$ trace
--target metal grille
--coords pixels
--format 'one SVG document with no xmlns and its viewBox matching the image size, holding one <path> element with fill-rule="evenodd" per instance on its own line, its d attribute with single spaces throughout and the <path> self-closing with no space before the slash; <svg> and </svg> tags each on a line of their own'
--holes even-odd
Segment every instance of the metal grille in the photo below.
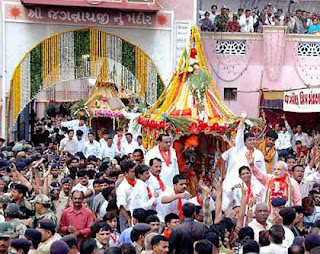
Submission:
<svg viewBox="0 0 320 254">
<path fill-rule="evenodd" d="M 219 55 L 246 55 L 246 41 L 244 40 L 217 40 L 216 43 L 216 54 Z"/>
<path fill-rule="evenodd" d="M 298 56 L 305 57 L 316 57 L 320 56 L 320 43 L 314 42 L 300 42 L 298 46 Z"/>
</svg>

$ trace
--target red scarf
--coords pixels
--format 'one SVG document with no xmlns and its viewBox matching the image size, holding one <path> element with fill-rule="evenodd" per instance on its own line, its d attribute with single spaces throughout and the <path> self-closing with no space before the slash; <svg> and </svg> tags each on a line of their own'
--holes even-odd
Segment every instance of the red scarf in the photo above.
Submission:
<svg viewBox="0 0 320 254">
<path fill-rule="evenodd" d="M 163 235 L 167 238 L 169 238 L 171 234 L 170 230 L 168 229 L 170 228 L 165 228 L 164 233 L 163 231 Z"/>
<path fill-rule="evenodd" d="M 131 185 L 133 187 L 134 187 L 136 183 L 136 179 L 132 180 L 130 180 L 126 179 L 130 186 Z"/>
<path fill-rule="evenodd" d="M 180 221 L 183 221 L 183 217 L 182 208 L 183 204 L 182 206 L 182 200 L 180 197 L 178 200 L 178 206 L 177 206 L 179 218 Z M 175 192 L 175 194 L 179 194 L 177 193 Z"/>
<path fill-rule="evenodd" d="M 152 194 L 150 189 L 148 185 L 147 187 L 148 197 L 148 199 L 151 199 L 153 195 Z"/>
<path fill-rule="evenodd" d="M 118 137 L 117 144 L 118 151 L 121 151 L 121 140 L 123 136 L 123 134 L 117 134 Z"/>
<path fill-rule="evenodd" d="M 249 205 L 250 201 L 253 197 L 252 189 L 251 188 L 251 184 L 248 184 L 247 187 L 248 187 L 246 200 L 246 204 Z"/>
<path fill-rule="evenodd" d="M 289 197 L 289 185 L 287 179 L 288 181 L 288 175 L 286 174 L 281 178 L 272 178 L 269 182 L 267 187 L 268 193 L 270 195 L 267 195 L 270 203 L 276 198 L 280 197 L 288 201 Z"/>
<path fill-rule="evenodd" d="M 110 235 L 110 236 L 114 243 L 115 245 L 117 242 L 117 233 L 116 232 L 112 232 Z M 113 236 L 113 234 L 114 234 L 114 235 Z"/>
<path fill-rule="evenodd" d="M 171 150 L 169 147 L 168 154 L 166 157 L 163 151 L 161 149 L 159 145 L 159 150 L 160 154 L 168 167 L 171 163 Z"/>
<path fill-rule="evenodd" d="M 163 182 L 160 177 L 161 176 L 158 176 L 156 177 L 159 183 L 160 188 L 163 192 L 164 191 L 166 187 L 165 186 Z"/>
<path fill-rule="evenodd" d="M 204 206 L 203 205 L 202 199 L 201 201 L 199 194 L 198 196 L 197 194 L 196 199 L 200 206 Z"/>
</svg>

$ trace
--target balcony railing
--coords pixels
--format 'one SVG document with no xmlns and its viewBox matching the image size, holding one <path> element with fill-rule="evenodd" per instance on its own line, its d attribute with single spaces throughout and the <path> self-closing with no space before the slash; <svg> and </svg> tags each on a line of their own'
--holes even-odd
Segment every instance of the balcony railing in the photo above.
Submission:
<svg viewBox="0 0 320 254">
<path fill-rule="evenodd" d="M 215 49 L 217 55 L 247 55 L 247 42 L 250 41 L 263 42 L 263 33 L 237 33 L 223 32 L 225 33 L 217 32 L 216 33 L 210 32 L 202 32 L 201 35 L 204 40 L 213 39 L 215 44 L 214 50 Z M 294 34 L 285 34 L 286 42 L 293 42 L 297 43 L 295 47 L 296 52 L 297 56 L 302 57 L 320 57 L 320 35 Z"/>
</svg>

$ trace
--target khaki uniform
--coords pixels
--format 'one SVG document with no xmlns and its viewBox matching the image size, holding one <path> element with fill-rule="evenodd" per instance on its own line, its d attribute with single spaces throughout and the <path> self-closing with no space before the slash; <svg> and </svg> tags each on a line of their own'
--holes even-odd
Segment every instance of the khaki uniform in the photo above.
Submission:
<svg viewBox="0 0 320 254">
<path fill-rule="evenodd" d="M 34 216 L 34 210 L 30 202 L 25 199 L 27 198 L 24 198 L 18 205 L 20 209 L 21 214 L 22 218 L 21 216 L 22 219 L 27 219 L 31 217 L 33 214 Z"/>
<path fill-rule="evenodd" d="M 12 234 L 12 238 L 19 238 L 24 235 L 25 232 L 27 228 L 24 224 L 23 222 L 18 219 L 12 219 L 12 220 L 7 222 L 11 223 L 14 229 L 14 233 Z"/>
<path fill-rule="evenodd" d="M 48 208 L 47 212 L 41 215 L 36 213 L 35 215 L 28 220 L 29 221 L 29 225 L 31 228 L 35 228 L 37 226 L 37 222 L 42 219 L 49 219 L 53 221 L 56 226 L 57 224 L 57 219 L 55 214 L 49 209 Z"/>
<path fill-rule="evenodd" d="M 58 201 L 56 205 L 56 212 L 57 224 L 57 228 L 59 228 L 60 224 L 60 222 L 62 215 L 64 211 L 67 207 L 69 201 L 69 197 L 65 195 L 63 191 L 60 194 L 59 200 Z"/>
<path fill-rule="evenodd" d="M 37 253 L 40 254 L 50 254 L 50 248 L 53 242 L 54 242 L 61 239 L 61 236 L 60 235 L 56 233 L 56 234 L 52 236 L 52 237 L 48 239 L 44 242 L 41 242 L 38 247 L 37 249 Z"/>
</svg>

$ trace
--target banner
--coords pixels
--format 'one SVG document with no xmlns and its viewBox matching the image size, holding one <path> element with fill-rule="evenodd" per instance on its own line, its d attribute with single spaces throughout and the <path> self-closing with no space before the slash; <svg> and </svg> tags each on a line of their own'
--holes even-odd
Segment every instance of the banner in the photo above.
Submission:
<svg viewBox="0 0 320 254">
<path fill-rule="evenodd" d="M 314 88 L 312 89 L 306 89 L 296 90 L 285 92 L 284 91 L 283 107 L 283 111 L 285 111 L 301 113 L 320 112 L 320 88 Z"/>
</svg>

